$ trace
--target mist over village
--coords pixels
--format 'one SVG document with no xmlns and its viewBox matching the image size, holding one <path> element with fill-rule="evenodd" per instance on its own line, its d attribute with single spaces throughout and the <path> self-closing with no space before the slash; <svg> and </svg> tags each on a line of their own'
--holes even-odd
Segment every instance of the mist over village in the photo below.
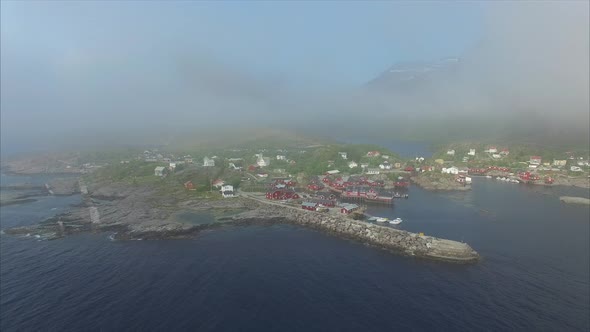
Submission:
<svg viewBox="0 0 590 332">
<path fill-rule="evenodd" d="M 209 331 L 372 331 L 410 330 L 575 331 L 590 330 L 590 22 L 588 1 L 465 2 L 443 1 L 340 2 L 178 1 L 58 1 L 0 1 L 0 330 Z"/>
</svg>

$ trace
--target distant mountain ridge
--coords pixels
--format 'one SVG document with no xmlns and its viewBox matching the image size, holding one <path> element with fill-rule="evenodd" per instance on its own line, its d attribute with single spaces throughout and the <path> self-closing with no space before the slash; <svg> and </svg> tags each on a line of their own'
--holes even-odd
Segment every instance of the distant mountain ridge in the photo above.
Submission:
<svg viewBox="0 0 590 332">
<path fill-rule="evenodd" d="M 373 89 L 383 90 L 400 89 L 416 87 L 431 83 L 435 80 L 456 73 L 460 68 L 463 62 L 461 58 L 455 57 L 448 57 L 430 62 L 403 62 L 397 63 L 366 84 L 368 88 Z"/>
</svg>

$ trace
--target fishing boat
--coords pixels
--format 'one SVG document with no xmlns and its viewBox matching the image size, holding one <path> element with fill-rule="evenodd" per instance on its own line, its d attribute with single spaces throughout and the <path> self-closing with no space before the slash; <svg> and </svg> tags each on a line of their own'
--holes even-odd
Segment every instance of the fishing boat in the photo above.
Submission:
<svg viewBox="0 0 590 332">
<path fill-rule="evenodd" d="M 398 217 L 398 218 L 393 219 L 395 220 L 390 220 L 389 223 L 395 225 L 397 225 L 401 223 L 402 221 L 402 219 Z"/>
</svg>

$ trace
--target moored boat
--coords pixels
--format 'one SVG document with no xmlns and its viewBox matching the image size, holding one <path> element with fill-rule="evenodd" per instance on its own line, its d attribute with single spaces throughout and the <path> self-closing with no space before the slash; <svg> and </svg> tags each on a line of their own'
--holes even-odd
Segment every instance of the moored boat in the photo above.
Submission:
<svg viewBox="0 0 590 332">
<path fill-rule="evenodd" d="M 389 223 L 395 225 L 397 225 L 401 223 L 402 221 L 402 219 L 398 217 L 398 218 L 393 219 L 395 220 L 390 220 Z"/>
</svg>

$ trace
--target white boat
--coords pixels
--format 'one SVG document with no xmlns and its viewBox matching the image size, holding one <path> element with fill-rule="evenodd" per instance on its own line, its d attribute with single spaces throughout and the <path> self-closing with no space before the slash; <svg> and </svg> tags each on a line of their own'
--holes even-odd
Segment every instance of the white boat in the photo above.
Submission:
<svg viewBox="0 0 590 332">
<path fill-rule="evenodd" d="M 386 222 L 387 220 L 387 218 L 380 217 L 375 220 L 378 222 Z"/>
<path fill-rule="evenodd" d="M 402 219 L 400 218 L 396 218 L 393 220 L 389 221 L 390 224 L 397 225 L 401 223 L 402 221 Z"/>
</svg>

